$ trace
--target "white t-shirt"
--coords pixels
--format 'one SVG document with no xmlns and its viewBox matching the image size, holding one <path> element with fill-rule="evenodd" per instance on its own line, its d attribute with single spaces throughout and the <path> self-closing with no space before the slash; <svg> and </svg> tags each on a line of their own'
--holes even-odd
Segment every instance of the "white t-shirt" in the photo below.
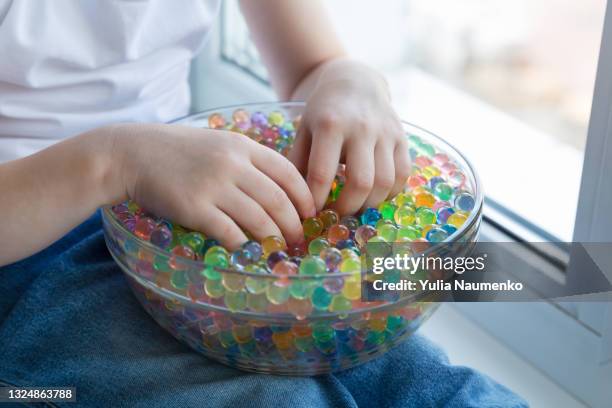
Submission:
<svg viewBox="0 0 612 408">
<path fill-rule="evenodd" d="M 188 111 L 190 100 L 188 81 L 190 61 L 202 46 L 211 24 L 217 13 L 219 0 L 41 0 L 0 0 L 0 163 L 31 154 L 63 139 L 102 125 L 115 122 L 163 122 L 185 115 Z"/>
</svg>

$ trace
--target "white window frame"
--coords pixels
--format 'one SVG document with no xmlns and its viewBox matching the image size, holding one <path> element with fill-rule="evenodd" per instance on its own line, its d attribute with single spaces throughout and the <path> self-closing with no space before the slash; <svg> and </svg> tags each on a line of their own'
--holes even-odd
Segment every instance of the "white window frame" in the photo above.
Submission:
<svg viewBox="0 0 612 408">
<path fill-rule="evenodd" d="M 528 303 L 452 304 L 459 310 L 578 398 L 591 406 L 610 407 L 612 399 L 612 308 L 610 303 L 565 303 L 551 302 Z M 589 128 L 574 236 L 574 242 L 612 242 L 612 183 L 609 179 L 612 175 L 612 8 L 607 8 L 592 110 Z M 260 101 L 274 101 L 276 97 L 269 87 L 232 63 L 221 59 L 220 29 L 212 30 L 208 45 L 192 65 L 192 112 L 215 107 Z M 567 283 L 573 285 L 580 281 L 580 267 L 570 259 L 566 277 Z M 500 231 L 484 222 L 483 234 L 499 235 Z M 612 279 L 612 262 L 604 257 L 600 261 L 609 266 L 607 278 Z M 498 219 L 501 215 L 490 211 L 491 218 Z M 539 266 L 533 264 L 534 274 Z"/>
</svg>

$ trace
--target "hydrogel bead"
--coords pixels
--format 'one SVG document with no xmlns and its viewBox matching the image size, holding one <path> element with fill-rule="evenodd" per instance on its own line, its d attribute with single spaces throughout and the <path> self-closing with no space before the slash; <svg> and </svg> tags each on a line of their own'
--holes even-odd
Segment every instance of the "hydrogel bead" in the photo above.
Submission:
<svg viewBox="0 0 612 408">
<path fill-rule="evenodd" d="M 354 240 L 350 239 L 346 239 L 346 240 L 339 241 L 336 245 L 336 248 L 340 250 L 348 249 L 352 249 L 355 248 L 356 244 Z"/>
<path fill-rule="evenodd" d="M 360 247 L 364 247 L 370 238 L 371 238 L 377 234 L 376 229 L 370 225 L 362 225 L 356 230 L 355 235 L 355 239 L 357 243 Z"/>
<path fill-rule="evenodd" d="M 452 197 L 453 193 L 453 188 L 444 182 L 439 182 L 441 183 L 436 184 L 434 188 L 433 189 L 435 195 L 441 200 L 446 201 L 450 199 Z"/>
<path fill-rule="evenodd" d="M 448 207 L 443 207 L 439 209 L 438 209 L 436 213 L 437 222 L 442 225 L 446 223 L 449 217 L 455 212 L 452 208 Z"/>
<path fill-rule="evenodd" d="M 318 310 L 327 310 L 332 299 L 332 294 L 330 293 L 322 287 L 316 287 L 313 292 L 311 296 L 311 301 L 314 308 Z"/>
<path fill-rule="evenodd" d="M 283 251 L 274 251 L 268 255 L 268 257 L 266 261 L 267 266 L 272 270 L 278 262 L 280 262 L 288 259 L 290 257 Z"/>
<path fill-rule="evenodd" d="M 314 239 L 309 243 L 308 247 L 308 251 L 310 255 L 318 256 L 323 250 L 330 247 L 330 243 L 324 238 L 320 237 Z"/>
<path fill-rule="evenodd" d="M 304 235 L 309 238 L 314 238 L 319 236 L 323 231 L 324 225 L 320 218 L 316 217 L 312 217 L 304 220 L 303 225 Z"/>
<path fill-rule="evenodd" d="M 289 297 L 289 291 L 288 286 L 268 285 L 266 289 L 266 297 L 269 302 L 275 305 L 279 305 L 285 303 Z"/>
<path fill-rule="evenodd" d="M 159 248 L 166 249 L 169 247 L 172 241 L 172 232 L 165 224 L 161 224 L 152 231 L 150 238 L 150 242 L 154 245 L 158 246 Z"/>
<path fill-rule="evenodd" d="M 395 221 L 398 225 L 405 226 L 413 225 L 416 219 L 416 212 L 414 208 L 410 205 L 405 205 L 398 208 L 395 213 L 394 217 Z"/>
<path fill-rule="evenodd" d="M 458 213 L 456 212 L 448 217 L 447 222 L 447 224 L 449 224 L 457 228 L 461 227 L 465 222 L 467 218 L 464 214 Z"/>
<path fill-rule="evenodd" d="M 447 207 L 451 207 L 450 203 L 447 201 L 437 201 L 432 208 L 433 211 L 437 212 L 440 208 Z"/>
<path fill-rule="evenodd" d="M 273 283 L 276 285 L 279 286 L 288 286 L 290 283 L 289 276 L 296 275 L 298 272 L 298 265 L 290 261 L 284 260 L 277 263 L 274 267 L 272 271 L 276 275 L 282 277 Z"/>
<path fill-rule="evenodd" d="M 361 220 L 362 224 L 375 225 L 378 220 L 382 217 L 379 211 L 375 208 L 368 208 L 362 213 L 361 218 Z"/>
<path fill-rule="evenodd" d="M 401 239 L 406 238 L 411 241 L 419 238 L 423 235 L 422 234 L 421 230 L 414 226 L 403 226 L 398 229 L 396 236 L 396 239 Z"/>
<path fill-rule="evenodd" d="M 261 112 L 254 112 L 251 117 L 251 123 L 257 127 L 262 128 L 266 127 L 268 123 L 266 115 Z"/>
<path fill-rule="evenodd" d="M 340 224 L 336 224 L 329 227 L 327 234 L 327 239 L 331 245 L 336 245 L 340 241 L 348 239 L 350 236 L 350 231 L 348 227 L 344 225 Z"/>
<path fill-rule="evenodd" d="M 384 224 L 377 228 L 377 235 L 381 237 L 387 241 L 387 242 L 391 242 L 395 240 L 396 238 L 397 231 L 397 227 L 395 225 L 391 224 Z"/>
<path fill-rule="evenodd" d="M 179 271 L 174 271 L 171 276 L 170 282 L 172 286 L 176 289 L 182 290 L 186 288 L 188 284 L 188 280 L 186 274 L 186 272 L 182 270 L 177 270 Z"/>
<path fill-rule="evenodd" d="M 204 242 L 204 245 L 201 252 L 205 254 L 208 250 L 209 249 L 214 246 L 218 246 L 220 245 L 219 241 L 213 238 L 206 238 Z"/>
<path fill-rule="evenodd" d="M 430 242 L 441 242 L 445 240 L 448 236 L 448 232 L 441 228 L 431 228 L 426 234 L 426 239 Z"/>
<path fill-rule="evenodd" d="M 226 306 L 229 310 L 234 312 L 245 309 L 246 305 L 246 294 L 242 292 L 227 292 L 226 290 L 224 297 L 224 302 Z"/>
<path fill-rule="evenodd" d="M 212 113 L 208 118 L 208 122 L 209 128 L 214 129 L 219 129 L 223 128 L 226 124 L 225 118 L 220 114 L 218 113 Z"/>
<path fill-rule="evenodd" d="M 224 273 L 222 277 L 222 283 L 226 291 L 235 292 L 241 291 L 244 287 L 245 283 L 245 278 L 242 274 L 238 273 Z"/>
<path fill-rule="evenodd" d="M 335 211 L 331 209 L 326 209 L 322 211 L 321 211 L 318 217 L 322 222 L 323 224 L 323 228 L 325 229 L 329 228 L 333 225 L 338 223 L 339 217 L 338 213 Z"/>
<path fill-rule="evenodd" d="M 246 110 L 242 109 L 238 109 L 233 112 L 232 117 L 233 120 L 237 127 L 238 127 L 244 130 L 248 129 L 251 125 L 251 121 L 249 113 Z"/>
<path fill-rule="evenodd" d="M 403 206 L 406 205 L 414 205 L 414 199 L 411 194 L 403 192 L 395 196 L 394 201 L 395 203 L 398 208 Z"/>
<path fill-rule="evenodd" d="M 475 202 L 474 197 L 470 194 L 466 192 L 462 192 L 455 197 L 454 203 L 455 207 L 459 210 L 469 212 L 474 208 Z"/>
<path fill-rule="evenodd" d="M 270 236 L 262 239 L 262 247 L 264 255 L 267 256 L 271 253 L 277 251 L 286 250 L 286 245 L 285 241 L 281 238 L 277 236 Z"/>
<path fill-rule="evenodd" d="M 383 219 L 388 220 L 393 220 L 396 209 L 396 206 L 392 203 L 387 201 L 383 201 L 379 206 L 378 209 Z"/>
<path fill-rule="evenodd" d="M 339 271 L 342 273 L 360 273 L 361 271 L 361 261 L 359 258 L 353 257 L 349 257 L 351 258 L 347 258 L 343 259 L 340 265 Z"/>
<path fill-rule="evenodd" d="M 224 269 L 228 268 L 229 264 L 229 255 L 224 247 L 218 246 L 213 247 L 209 248 L 204 257 L 204 262 L 207 266 L 212 267 L 218 269 Z"/>
<path fill-rule="evenodd" d="M 345 226 L 352 232 L 356 231 L 360 224 L 359 220 L 355 217 L 350 215 L 346 215 L 345 217 L 344 215 L 340 221 L 340 224 Z"/>
<path fill-rule="evenodd" d="M 414 164 L 419 167 L 423 168 L 431 165 L 432 164 L 432 160 L 424 156 L 419 156 L 414 160 Z"/>
<path fill-rule="evenodd" d="M 429 181 L 429 187 L 433 190 L 435 191 L 435 187 L 440 183 L 444 183 L 445 181 L 445 179 L 439 176 L 434 176 L 436 177 L 432 177 Z"/>
<path fill-rule="evenodd" d="M 466 178 L 462 171 L 456 170 L 454 170 L 449 173 L 449 180 L 448 182 L 451 186 L 456 187 L 460 187 L 464 185 Z"/>
<path fill-rule="evenodd" d="M 429 180 L 434 177 L 440 176 L 441 172 L 437 167 L 433 166 L 428 166 L 424 168 L 423 168 L 421 172 L 422 176 Z"/>
<path fill-rule="evenodd" d="M 135 225 L 134 230 L 134 234 L 138 237 L 144 240 L 149 240 L 152 233 L 155 229 L 157 225 L 154 220 L 148 217 L 143 217 L 138 220 Z"/>
<path fill-rule="evenodd" d="M 207 279 L 204 285 L 204 288 L 207 295 L 212 298 L 218 298 L 222 296 L 225 292 L 225 290 L 222 284 L 221 280 L 215 280 Z"/>
<path fill-rule="evenodd" d="M 242 246 L 242 248 L 250 254 L 250 259 L 251 257 L 252 262 L 258 262 L 261 258 L 263 251 L 262 247 L 258 242 L 252 241 L 246 241 Z"/>
<path fill-rule="evenodd" d="M 291 283 L 289 288 L 289 292 L 291 297 L 298 299 L 305 299 L 311 296 L 312 291 L 314 290 L 315 286 L 312 282 L 304 280 L 296 280 Z"/>
<path fill-rule="evenodd" d="M 435 203 L 435 198 L 432 194 L 425 192 L 418 194 L 415 197 L 415 206 L 418 207 L 429 207 L 431 208 Z"/>
<path fill-rule="evenodd" d="M 348 299 L 351 300 L 357 300 L 361 298 L 361 284 L 358 280 L 357 282 L 347 282 L 344 286 L 342 290 L 342 295 Z"/>
<path fill-rule="evenodd" d="M 180 243 L 193 249 L 197 253 L 201 253 L 204 246 L 205 237 L 201 233 L 195 232 L 189 232 L 191 233 L 184 234 L 179 240 Z"/>
<path fill-rule="evenodd" d="M 284 117 L 282 113 L 277 111 L 274 111 L 269 113 L 268 118 L 268 123 L 271 125 L 275 126 L 279 126 L 283 125 L 284 121 Z"/>
<path fill-rule="evenodd" d="M 418 225 L 423 226 L 427 225 L 432 224 L 435 222 L 436 216 L 434 212 L 429 208 L 425 207 L 422 207 L 418 208 L 415 215 L 416 215 L 416 221 Z"/>
<path fill-rule="evenodd" d="M 257 294 L 247 293 L 246 302 L 247 307 L 251 310 L 257 312 L 263 312 L 267 309 L 268 301 L 265 294 Z M 265 291 L 265 285 L 264 288 Z"/>
<path fill-rule="evenodd" d="M 433 161 L 436 165 L 441 166 L 449 161 L 449 160 L 448 156 L 444 153 L 436 153 L 433 157 L 432 159 Z"/>
<path fill-rule="evenodd" d="M 344 296 L 340 294 L 333 296 L 332 300 L 329 306 L 329 310 L 333 312 L 338 312 L 347 311 L 351 310 L 352 302 Z"/>
<path fill-rule="evenodd" d="M 407 181 L 407 185 L 412 189 L 427 184 L 427 179 L 424 177 L 420 175 L 412 175 L 408 177 Z"/>
<path fill-rule="evenodd" d="M 442 230 L 443 229 L 447 232 L 449 236 L 453 234 L 453 233 L 457 231 L 457 229 L 455 226 L 448 224 L 446 224 L 442 226 Z"/>
<path fill-rule="evenodd" d="M 175 257 L 181 257 L 193 260 L 196 258 L 194 251 L 189 247 L 181 245 L 177 245 L 179 246 L 174 247 L 171 252 Z M 175 269 L 178 265 L 174 259 L 170 259 L 170 265 Z"/>
<path fill-rule="evenodd" d="M 231 256 L 231 264 L 238 269 L 242 269 L 253 262 L 252 254 L 247 249 L 241 248 L 233 252 Z"/>
<path fill-rule="evenodd" d="M 254 294 L 262 294 L 265 290 L 267 286 L 267 279 L 249 276 L 245 280 L 245 287 L 248 292 Z"/>
<path fill-rule="evenodd" d="M 288 248 L 288 254 L 293 257 L 300 257 L 304 256 L 307 252 L 306 242 L 302 242 L 300 243 L 294 244 Z"/>
<path fill-rule="evenodd" d="M 318 275 L 326 273 L 326 264 L 321 258 L 309 255 L 303 258 L 300 264 L 299 269 L 299 273 L 302 275 Z"/>
<path fill-rule="evenodd" d="M 309 299 L 298 299 L 292 297 L 288 299 L 287 306 L 289 312 L 295 316 L 297 320 L 303 320 L 311 314 L 313 307 Z"/>
<path fill-rule="evenodd" d="M 343 259 L 342 254 L 337 248 L 329 247 L 321 251 L 319 255 L 320 257 L 325 263 L 329 272 L 334 272 L 337 270 L 338 266 Z"/>
</svg>

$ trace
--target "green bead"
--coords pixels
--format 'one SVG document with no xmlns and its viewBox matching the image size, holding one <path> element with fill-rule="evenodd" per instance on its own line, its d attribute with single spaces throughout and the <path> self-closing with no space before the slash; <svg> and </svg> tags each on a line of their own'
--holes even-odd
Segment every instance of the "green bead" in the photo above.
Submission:
<svg viewBox="0 0 612 408">
<path fill-rule="evenodd" d="M 310 255 L 317 256 L 326 248 L 330 247 L 330 246 L 329 242 L 324 238 L 321 237 L 313 239 L 309 244 L 308 247 L 308 251 Z"/>
<path fill-rule="evenodd" d="M 414 207 L 411 205 L 405 205 L 398 208 L 394 215 L 395 222 L 399 225 L 404 226 L 409 226 L 414 224 L 416 219 L 416 215 Z"/>
<path fill-rule="evenodd" d="M 388 201 L 384 201 L 379 205 L 378 209 L 381 214 L 383 219 L 389 220 L 393 220 L 396 208 L 396 206 L 392 203 Z"/>
<path fill-rule="evenodd" d="M 326 310 L 331 302 L 333 296 L 323 288 L 319 286 L 320 287 L 316 287 L 312 294 L 311 299 L 312 304 L 315 309 L 322 310 Z"/>
<path fill-rule="evenodd" d="M 389 224 L 385 224 L 387 225 L 383 225 L 379 228 L 377 228 L 378 235 L 377 236 L 381 237 L 387 241 L 387 242 L 391 242 L 395 241 L 397 232 L 397 228 L 395 225 Z"/>
<path fill-rule="evenodd" d="M 412 241 L 417 239 L 421 237 L 422 233 L 420 228 L 416 226 L 403 226 L 398 229 L 396 237 L 397 239 L 406 238 Z"/>
<path fill-rule="evenodd" d="M 268 119 L 269 124 L 276 126 L 280 126 L 283 125 L 284 121 L 284 117 L 282 113 L 277 111 L 274 111 L 270 113 L 269 112 Z"/>
<path fill-rule="evenodd" d="M 306 275 L 317 275 L 326 273 L 326 265 L 324 261 L 318 257 L 310 255 L 304 257 L 301 262 L 299 268 L 299 274 Z"/>
<path fill-rule="evenodd" d="M 348 257 L 344 259 L 343 259 L 340 265 L 339 269 L 341 273 L 360 273 L 361 271 L 361 260 L 357 257 Z"/>
<path fill-rule="evenodd" d="M 278 305 L 284 303 L 288 300 L 289 296 L 289 289 L 285 286 L 278 286 L 273 284 L 269 284 L 266 289 L 266 296 L 269 302 Z"/>
<path fill-rule="evenodd" d="M 246 306 L 246 294 L 243 292 L 232 292 L 226 291 L 224 298 L 224 302 L 226 307 L 231 311 L 236 311 L 243 310 Z"/>
<path fill-rule="evenodd" d="M 265 294 L 258 294 L 248 293 L 246 299 L 246 304 L 248 308 L 256 312 L 265 312 L 268 305 L 268 301 Z"/>
<path fill-rule="evenodd" d="M 212 298 L 218 298 L 224 295 L 225 290 L 221 281 L 222 280 L 213 280 L 207 279 L 204 285 L 204 287 L 205 291 L 208 296 Z"/>
<path fill-rule="evenodd" d="M 215 267 L 219 269 L 226 269 L 229 265 L 229 255 L 227 251 L 222 247 L 218 246 L 214 246 L 209 248 L 204 258 L 204 263 L 210 266 Z"/>
<path fill-rule="evenodd" d="M 160 272 L 170 272 L 172 269 L 169 264 L 169 260 L 168 256 L 156 255 L 153 261 L 153 265 L 154 269 Z"/>
<path fill-rule="evenodd" d="M 422 226 L 429 225 L 435 223 L 436 217 L 435 213 L 429 208 L 425 207 L 419 207 L 416 212 L 416 221 L 418 225 Z"/>
<path fill-rule="evenodd" d="M 294 338 L 294 344 L 297 350 L 301 351 L 302 352 L 310 352 L 313 348 L 314 346 L 312 338 L 308 336 L 303 336 L 299 337 Z"/>
<path fill-rule="evenodd" d="M 313 290 L 313 286 L 312 282 L 301 280 L 294 280 L 289 287 L 289 292 L 292 297 L 296 299 L 305 299 L 311 296 Z"/>
<path fill-rule="evenodd" d="M 173 287 L 177 289 L 184 289 L 186 288 L 188 284 L 188 280 L 187 275 L 185 271 L 179 270 L 181 271 L 176 271 L 171 275 L 170 282 Z"/>
<path fill-rule="evenodd" d="M 245 286 L 246 290 L 250 293 L 257 294 L 261 294 L 265 291 L 267 284 L 266 280 L 263 278 L 254 277 L 248 276 L 245 281 Z"/>
<path fill-rule="evenodd" d="M 342 295 L 334 295 L 331 302 L 329 308 L 330 311 L 335 312 L 347 311 L 351 310 L 352 304 L 352 302 L 348 299 Z"/>
<path fill-rule="evenodd" d="M 206 266 L 203 271 L 203 275 L 210 280 L 221 280 L 221 273 L 211 266 Z"/>
<path fill-rule="evenodd" d="M 335 337 L 335 332 L 333 328 L 329 324 L 323 323 L 315 323 L 312 327 L 312 337 L 318 342 L 327 342 L 333 340 Z"/>
<path fill-rule="evenodd" d="M 200 254 L 204 246 L 205 237 L 201 233 L 195 232 L 191 232 L 181 236 L 179 239 L 180 244 L 190 247 L 193 251 Z"/>
<path fill-rule="evenodd" d="M 453 188 L 447 184 L 442 182 L 439 183 L 434 186 L 434 192 L 437 197 L 441 200 L 446 201 L 450 200 L 453 194 Z"/>
<path fill-rule="evenodd" d="M 427 143 L 423 143 L 419 146 L 418 150 L 424 155 L 430 157 L 434 155 L 435 153 L 435 148 L 431 145 Z"/>
</svg>

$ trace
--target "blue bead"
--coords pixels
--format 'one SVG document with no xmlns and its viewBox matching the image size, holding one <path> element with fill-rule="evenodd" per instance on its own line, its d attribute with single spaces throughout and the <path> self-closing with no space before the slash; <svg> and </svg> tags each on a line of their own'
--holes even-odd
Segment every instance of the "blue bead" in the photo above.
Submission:
<svg viewBox="0 0 612 408">
<path fill-rule="evenodd" d="M 432 190 L 434 189 L 437 184 L 441 182 L 445 182 L 444 178 L 437 176 L 433 177 L 429 180 L 429 185 Z"/>
<path fill-rule="evenodd" d="M 447 232 L 449 236 L 453 234 L 453 233 L 457 231 L 457 228 L 452 225 L 448 224 L 442 226 L 442 230 L 443 229 Z"/>
<path fill-rule="evenodd" d="M 251 258 L 253 262 L 256 262 L 260 260 L 263 252 L 263 250 L 261 246 L 258 242 L 252 241 L 248 241 L 242 245 L 242 248 L 247 251 L 251 254 Z"/>
<path fill-rule="evenodd" d="M 475 201 L 472 195 L 468 193 L 460 193 L 455 199 L 455 207 L 460 210 L 465 211 L 470 211 L 474 208 L 475 202 Z"/>
<path fill-rule="evenodd" d="M 366 224 L 374 226 L 376 225 L 377 221 L 381 219 L 382 217 L 379 211 L 375 208 L 367 208 L 362 214 L 360 218 L 361 218 L 361 220 L 362 224 Z"/>
<path fill-rule="evenodd" d="M 427 232 L 426 237 L 427 241 L 432 242 L 441 242 L 445 240 L 448 236 L 448 232 L 443 229 L 439 228 L 433 228 Z"/>
<path fill-rule="evenodd" d="M 354 240 L 350 239 L 344 239 L 346 240 L 342 240 L 336 243 L 336 248 L 340 250 L 347 248 L 354 248 L 356 247 L 356 243 Z"/>
</svg>

